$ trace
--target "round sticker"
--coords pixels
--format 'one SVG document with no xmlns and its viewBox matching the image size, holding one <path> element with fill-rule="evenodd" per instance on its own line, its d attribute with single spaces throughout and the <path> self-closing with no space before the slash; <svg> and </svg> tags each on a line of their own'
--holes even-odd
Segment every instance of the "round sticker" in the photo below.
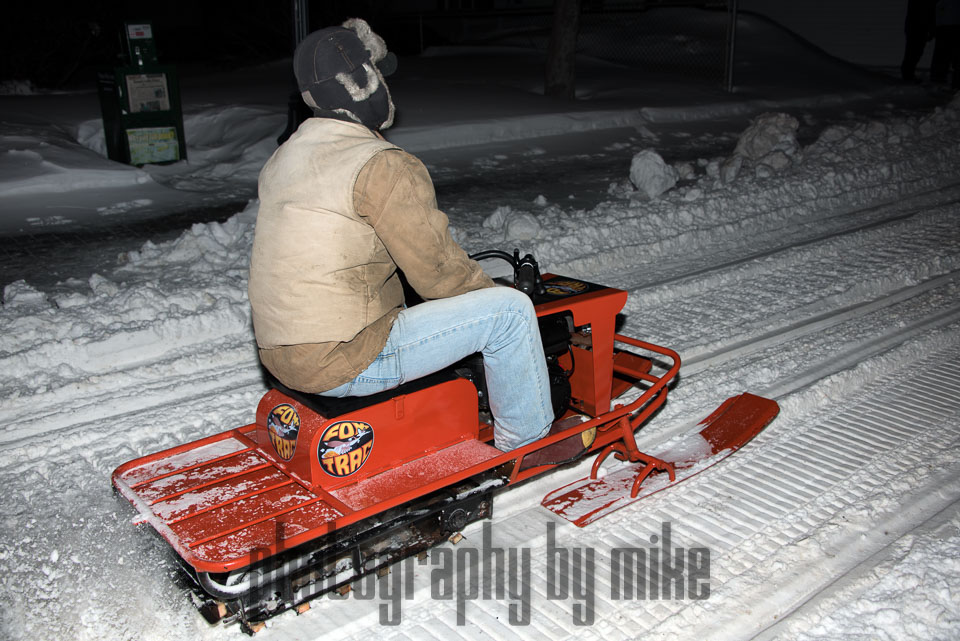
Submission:
<svg viewBox="0 0 960 641">
<path fill-rule="evenodd" d="M 362 466 L 369 456 L 372 449 L 374 433 L 372 428 L 369 424 L 358 421 L 340 421 L 327 427 L 322 434 L 319 442 L 317 455 L 320 463 L 325 472 L 336 477 L 344 477 L 355 473 Z"/>
<path fill-rule="evenodd" d="M 292 405 L 284 403 L 273 408 L 267 416 L 267 427 L 271 442 L 280 459 L 287 461 L 293 457 L 296 447 L 301 420 L 297 411 Z"/>
</svg>

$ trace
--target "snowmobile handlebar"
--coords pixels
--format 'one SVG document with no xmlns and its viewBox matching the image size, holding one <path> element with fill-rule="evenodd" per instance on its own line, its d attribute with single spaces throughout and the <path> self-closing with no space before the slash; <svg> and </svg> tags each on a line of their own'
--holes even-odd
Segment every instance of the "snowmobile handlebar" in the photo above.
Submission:
<svg viewBox="0 0 960 641">
<path fill-rule="evenodd" d="M 499 258 L 511 264 L 514 270 L 514 287 L 531 297 L 543 294 L 545 290 L 538 263 L 532 254 L 528 253 L 521 258 L 518 249 L 514 249 L 513 255 L 501 250 L 485 250 L 468 256 L 473 260 L 482 260 L 490 258 Z"/>
</svg>

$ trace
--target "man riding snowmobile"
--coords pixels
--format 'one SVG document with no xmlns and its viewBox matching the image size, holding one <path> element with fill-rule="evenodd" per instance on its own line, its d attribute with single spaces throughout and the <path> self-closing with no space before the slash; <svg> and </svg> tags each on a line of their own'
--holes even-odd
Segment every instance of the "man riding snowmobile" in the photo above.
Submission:
<svg viewBox="0 0 960 641">
<path fill-rule="evenodd" d="M 251 259 L 249 293 L 261 363 L 282 383 L 300 391 L 334 397 L 371 395 L 435 372 L 479 351 L 482 355 L 497 448 L 507 452 L 546 436 L 553 421 L 549 379 L 533 304 L 526 295 L 510 287 L 498 287 L 450 236 L 447 216 L 437 208 L 433 184 L 421 161 L 385 140 L 380 133 L 394 122 L 394 104 L 384 78 L 396 65 L 383 40 L 360 18 L 312 33 L 297 47 L 293 67 L 304 100 L 315 112 L 268 160 L 259 177 L 260 204 Z M 573 460 L 588 450 L 594 430 L 566 438 L 528 456 L 525 467 Z M 399 275 L 400 270 L 425 302 L 407 307 Z"/>
</svg>

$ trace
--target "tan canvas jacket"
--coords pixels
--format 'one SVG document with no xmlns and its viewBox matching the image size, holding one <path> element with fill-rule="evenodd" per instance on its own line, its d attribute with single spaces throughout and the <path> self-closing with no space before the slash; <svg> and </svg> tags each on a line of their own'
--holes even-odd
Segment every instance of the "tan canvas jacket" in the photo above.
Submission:
<svg viewBox="0 0 960 641">
<path fill-rule="evenodd" d="M 255 332 L 262 362 L 284 384 L 310 393 L 338 387 L 363 371 L 382 350 L 393 322 L 405 302 L 396 269 L 401 269 L 414 289 L 425 299 L 450 297 L 494 284 L 450 236 L 446 214 L 438 210 L 432 182 L 423 164 L 362 125 L 321 118 L 308 119 L 265 165 L 259 180 L 260 204 L 251 259 L 249 290 Z"/>
</svg>

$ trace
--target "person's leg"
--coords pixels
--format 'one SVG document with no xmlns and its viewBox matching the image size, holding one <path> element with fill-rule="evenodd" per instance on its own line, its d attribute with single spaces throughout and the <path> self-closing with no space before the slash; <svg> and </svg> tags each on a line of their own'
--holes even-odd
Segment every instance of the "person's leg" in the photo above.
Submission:
<svg viewBox="0 0 960 641">
<path fill-rule="evenodd" d="M 935 82 L 942 82 L 946 81 L 950 63 L 951 54 L 950 49 L 949 36 L 944 26 L 938 26 L 936 32 L 933 54 L 931 61 L 930 74 L 931 80 Z"/>
<path fill-rule="evenodd" d="M 461 296 L 430 301 L 409 308 L 401 312 L 392 331 L 404 382 L 424 376 L 477 352 L 482 353 L 487 386 L 495 427 L 495 446 L 504 451 L 519 447 L 542 437 L 550 427 L 553 417 L 549 380 L 536 316 L 532 302 L 524 293 L 505 287 L 480 289 Z"/>
<path fill-rule="evenodd" d="M 459 296 L 428 301 L 403 310 L 395 321 L 385 348 L 371 366 L 351 382 L 324 394 L 330 396 L 364 396 L 395 387 L 401 383 L 416 379 L 448 366 L 473 353 L 482 352 L 486 379 L 495 426 L 494 435 L 496 448 L 507 451 L 541 438 L 549 430 L 553 417 L 548 375 L 534 308 L 528 297 L 519 291 L 502 286 L 478 290 Z"/>
<path fill-rule="evenodd" d="M 960 25 L 952 25 L 950 28 L 950 43 L 949 41 L 952 72 L 952 81 L 951 85 L 952 89 L 960 89 Z"/>
<path fill-rule="evenodd" d="M 915 78 L 916 67 L 924 52 L 926 41 L 926 35 L 922 32 L 918 33 L 914 30 L 906 32 L 906 39 L 904 55 L 901 66 L 901 75 L 904 80 L 912 82 Z"/>
</svg>

